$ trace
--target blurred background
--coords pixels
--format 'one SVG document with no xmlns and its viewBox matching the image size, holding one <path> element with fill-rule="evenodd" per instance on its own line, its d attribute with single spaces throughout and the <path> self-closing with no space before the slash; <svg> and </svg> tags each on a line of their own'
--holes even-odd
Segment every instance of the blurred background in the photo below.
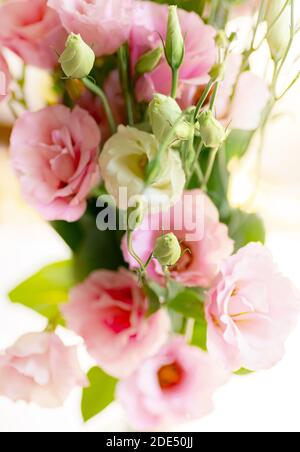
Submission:
<svg viewBox="0 0 300 452">
<path fill-rule="evenodd" d="M 232 203 L 249 211 L 258 211 L 264 219 L 267 229 L 267 245 L 271 250 L 282 272 L 291 278 L 300 290 L 300 112 L 300 81 L 277 106 L 275 115 L 268 127 L 262 158 L 258 160 L 258 140 L 253 141 L 251 150 L 243 160 L 232 164 L 233 175 L 230 193 Z M 20 282 L 45 265 L 69 257 L 68 249 L 52 229 L 23 202 L 16 179 L 11 169 L 7 142 L 12 119 L 10 111 L 5 105 L 1 105 L 0 118 L 0 217 L 0 349 L 6 348 L 22 334 L 44 328 L 46 323 L 41 317 L 18 305 L 10 304 L 6 294 Z M 273 370 L 244 377 L 234 377 L 229 384 L 221 389 L 216 395 L 216 408 L 212 415 L 200 421 L 179 427 L 183 431 L 202 431 L 209 432 L 230 431 L 234 432 L 261 431 L 276 432 L 300 431 L 299 409 L 300 403 L 300 354 L 300 325 L 287 342 L 285 359 Z M 41 409 L 21 402 L 16 404 L 0 397 L 0 431 L 38 432 L 55 431 L 129 431 L 120 407 L 114 404 L 88 424 L 83 426 L 80 413 L 80 390 L 74 392 L 64 407 L 53 411 Z M 31 68 L 28 77 L 28 96 L 34 109 L 42 106 L 49 84 L 48 76 Z M 252 63 L 257 72 L 265 71 L 265 55 L 263 50 Z M 61 329 L 60 334 L 67 343 L 79 343 L 77 338 Z M 283 86 L 289 83 L 291 75 L 288 65 L 281 82 Z M 82 348 L 81 357 L 83 366 L 88 369 L 91 363 Z M 290 63 L 294 63 L 300 52 L 300 42 L 297 42 Z M 257 172 L 259 167 L 261 176 L 257 184 Z M 18 62 L 14 60 L 13 65 L 18 70 Z M 34 85 L 34 97 L 30 93 Z"/>
</svg>

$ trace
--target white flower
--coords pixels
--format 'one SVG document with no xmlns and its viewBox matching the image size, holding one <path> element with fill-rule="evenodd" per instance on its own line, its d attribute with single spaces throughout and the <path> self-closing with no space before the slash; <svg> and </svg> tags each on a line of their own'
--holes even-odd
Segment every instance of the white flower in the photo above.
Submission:
<svg viewBox="0 0 300 452">
<path fill-rule="evenodd" d="M 110 195 L 114 197 L 118 207 L 123 210 L 127 209 L 132 198 L 138 196 L 142 196 L 148 210 L 151 206 L 152 211 L 159 210 L 166 208 L 175 203 L 181 198 L 185 183 L 185 176 L 180 158 L 177 152 L 171 149 L 166 152 L 161 161 L 161 171 L 156 181 L 150 185 L 146 185 L 146 171 L 148 163 L 156 157 L 159 148 L 159 144 L 154 135 L 144 132 L 132 127 L 119 126 L 118 132 L 107 141 L 100 156 L 100 166 L 103 178 L 107 189 Z M 127 189 L 127 199 L 120 197 L 120 190 Z"/>
</svg>

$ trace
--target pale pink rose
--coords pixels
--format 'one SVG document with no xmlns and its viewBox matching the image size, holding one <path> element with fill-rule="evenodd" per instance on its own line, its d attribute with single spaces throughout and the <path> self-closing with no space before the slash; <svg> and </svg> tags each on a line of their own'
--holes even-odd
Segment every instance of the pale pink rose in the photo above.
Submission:
<svg viewBox="0 0 300 452">
<path fill-rule="evenodd" d="M 58 54 L 63 51 L 65 42 L 67 35 L 61 24 L 60 20 L 56 12 L 47 7 L 47 0 L 9 0 L 0 6 L 0 43 L 4 46 L 10 49 L 22 58 L 25 63 L 46 69 L 51 69 L 58 64 Z"/>
<path fill-rule="evenodd" d="M 133 275 L 125 270 L 114 272 L 100 270 L 95 272 L 80 285 L 76 287 L 71 291 L 69 304 L 63 307 L 62 311 L 69 327 L 84 339 L 88 352 L 106 372 L 118 378 L 125 377 L 131 374 L 140 364 L 143 359 L 156 352 L 166 340 L 169 329 L 169 319 L 167 313 L 162 310 L 147 318 L 148 302 Z"/>
<path fill-rule="evenodd" d="M 112 112 L 118 126 L 124 123 L 126 118 L 125 104 L 119 77 L 118 71 L 114 70 L 109 75 L 104 84 L 104 91 L 110 104 Z M 99 126 L 101 131 L 102 141 L 105 142 L 111 137 L 111 130 L 103 106 L 99 97 L 93 96 L 91 92 L 87 90 L 85 91 L 78 101 L 78 105 L 88 111 L 95 120 Z"/>
<path fill-rule="evenodd" d="M 273 262 L 270 252 L 263 245 L 253 243 L 240 250 L 237 254 L 228 259 L 222 266 L 221 271 L 208 297 L 206 305 L 206 315 L 208 323 L 208 350 L 214 357 L 219 359 L 229 370 L 234 371 L 244 368 L 254 371 L 268 369 L 275 365 L 282 357 L 284 353 L 284 342 L 297 322 L 300 304 L 300 297 L 290 281 L 282 276 Z"/>
<path fill-rule="evenodd" d="M 172 208 L 159 214 L 146 217 L 141 227 L 133 232 L 133 249 L 145 263 L 154 249 L 156 239 L 164 233 L 173 232 L 181 243 L 182 250 L 186 252 L 174 267 L 170 267 L 170 272 L 173 279 L 186 286 L 193 287 L 209 287 L 219 271 L 221 263 L 233 253 L 233 242 L 228 235 L 228 228 L 220 222 L 217 209 L 207 195 L 200 190 L 185 192 L 181 201 Z M 163 269 L 157 260 L 153 259 L 148 268 L 149 275 L 158 282 L 163 282 Z M 138 265 L 128 252 L 126 236 L 122 242 L 123 256 L 133 270 Z"/>
<path fill-rule="evenodd" d="M 25 114 L 16 121 L 11 139 L 12 163 L 20 179 L 22 191 L 25 198 L 32 206 L 36 208 L 45 219 L 50 221 L 55 220 L 76 221 L 84 214 L 86 207 L 86 199 L 91 189 L 99 183 L 98 151 L 100 140 L 100 134 L 98 126 L 92 117 L 85 111 L 77 107 L 73 111 L 64 106 L 60 105 L 46 108 L 38 112 Z"/>
<path fill-rule="evenodd" d="M 122 405 L 128 416 L 130 422 L 134 428 L 144 430 L 156 430 L 187 421 L 200 418 L 210 413 L 213 408 L 213 395 L 217 388 L 226 382 L 228 375 L 218 367 L 208 354 L 195 347 L 188 346 L 181 337 L 175 337 L 154 356 L 145 361 L 134 374 L 127 379 L 119 383 L 117 390 L 117 399 Z"/>
<path fill-rule="evenodd" d="M 0 357 L 0 395 L 5 396 L 15 401 L 33 402 L 43 407 L 54 408 L 61 406 L 69 395 L 72 389 L 76 386 L 84 387 L 88 384 L 84 373 L 80 368 L 77 356 L 77 347 L 66 347 L 55 333 L 32 333 L 22 337 Z"/>
<path fill-rule="evenodd" d="M 73 32 L 81 35 L 84 40 L 92 47 L 98 57 L 115 53 L 128 38 L 130 31 L 132 20 L 132 13 L 134 6 L 134 0 L 95 0 L 91 1 L 83 0 L 49 0 L 47 4 L 58 13 L 64 26 L 68 32 Z"/>
<path fill-rule="evenodd" d="M 216 100 L 215 109 L 217 118 L 227 127 L 231 129 L 254 130 L 259 126 L 264 111 L 270 98 L 270 92 L 267 83 L 262 79 L 249 71 L 244 72 L 239 76 L 242 60 L 242 55 L 232 53 L 228 58 L 225 70 L 225 75 L 224 79 L 220 84 Z M 181 99 L 179 101 L 180 106 L 185 109 L 192 105 L 196 105 L 202 94 L 206 85 L 186 85 L 183 90 Z M 210 101 L 208 97 L 207 103 Z"/>
<path fill-rule="evenodd" d="M 185 39 L 185 55 L 183 63 L 180 69 L 180 84 L 178 92 L 178 98 L 184 84 L 188 83 L 199 84 L 209 82 L 209 72 L 216 60 L 215 31 L 212 27 L 205 25 L 201 19 L 196 13 L 183 11 L 179 8 L 178 13 L 183 35 Z M 143 54 L 151 49 L 161 45 L 161 38 L 166 39 L 167 25 L 168 7 L 164 5 L 160 5 L 146 1 L 136 2 L 135 10 L 134 21 L 130 37 L 130 48 L 132 67 L 133 72 L 138 60 Z M 138 101 L 150 101 L 155 91 L 169 96 L 171 89 L 171 71 L 164 57 L 162 61 L 154 71 L 142 77 L 138 80 L 136 89 Z"/>
<path fill-rule="evenodd" d="M 5 59 L 1 53 L 0 52 L 0 102 L 1 102 L 6 99 L 7 96 L 9 91 L 9 86 L 12 79 L 10 73 L 9 68 Z M 1 48 L 0 51 L 1 52 Z"/>
</svg>

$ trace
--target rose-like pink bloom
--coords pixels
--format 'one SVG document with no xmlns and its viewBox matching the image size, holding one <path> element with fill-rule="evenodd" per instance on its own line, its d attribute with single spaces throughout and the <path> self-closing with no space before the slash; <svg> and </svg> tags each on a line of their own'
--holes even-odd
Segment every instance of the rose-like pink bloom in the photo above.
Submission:
<svg viewBox="0 0 300 452">
<path fill-rule="evenodd" d="M 184 85 L 189 83 L 198 84 L 203 84 L 209 81 L 209 72 L 216 60 L 215 31 L 212 27 L 205 25 L 201 19 L 196 13 L 183 11 L 179 8 L 178 13 L 183 35 L 185 39 L 185 55 L 183 63 L 180 69 L 180 86 L 178 92 L 178 97 L 180 97 L 180 92 Z M 165 40 L 167 29 L 168 7 L 164 5 L 160 5 L 146 1 L 136 2 L 134 20 L 130 38 L 130 51 L 133 71 L 138 60 L 142 55 L 151 49 L 161 45 L 161 37 Z M 171 89 L 171 71 L 164 57 L 162 61 L 154 71 L 142 77 L 138 80 L 136 88 L 138 101 L 150 101 L 155 91 L 169 96 Z"/>
<path fill-rule="evenodd" d="M 72 389 L 76 386 L 84 387 L 88 384 L 84 373 L 80 368 L 77 356 L 77 347 L 66 347 L 55 333 L 32 333 L 22 337 L 0 357 L 0 395 L 6 396 L 14 401 L 21 400 L 27 402 L 33 402 L 43 407 L 54 408 L 61 406 L 69 395 Z"/>
<path fill-rule="evenodd" d="M 62 105 L 46 108 L 36 113 L 26 113 L 16 121 L 11 138 L 11 147 L 13 164 L 20 178 L 23 195 L 30 204 L 35 207 L 46 220 L 55 220 L 76 221 L 84 214 L 86 207 L 86 199 L 91 189 L 96 186 L 99 181 L 98 150 L 100 139 L 100 133 L 97 125 L 93 118 L 85 111 L 77 107 L 73 111 Z"/>
<path fill-rule="evenodd" d="M 181 243 L 184 254 L 175 266 L 170 268 L 171 277 L 185 286 L 194 287 L 209 287 L 219 271 L 221 262 L 233 253 L 233 242 L 228 235 L 228 227 L 219 222 L 219 215 L 217 209 L 207 195 L 200 190 L 194 190 L 184 193 L 182 200 L 172 208 L 157 215 L 147 216 L 140 228 L 136 229 L 133 234 L 133 248 L 142 260 L 146 262 L 155 246 L 156 239 L 164 233 L 173 232 Z M 163 282 L 163 269 L 157 260 L 153 259 L 148 268 L 149 275 L 158 282 Z M 126 237 L 122 244 L 124 258 L 129 263 L 131 268 L 136 268 L 136 262 L 128 252 Z"/>
<path fill-rule="evenodd" d="M 62 311 L 69 327 L 84 339 L 88 352 L 106 372 L 118 378 L 125 377 L 131 374 L 140 364 L 143 359 L 156 352 L 165 341 L 169 330 L 169 319 L 167 313 L 162 310 L 147 318 L 148 302 L 143 292 L 139 287 L 135 277 L 130 273 L 124 270 L 118 272 L 100 271 L 95 272 L 81 284 L 72 290 L 70 296 L 70 303 L 63 307 Z"/>
<path fill-rule="evenodd" d="M 119 77 L 118 71 L 114 70 L 109 75 L 103 86 L 106 95 L 111 107 L 112 112 L 118 126 L 125 122 L 126 115 L 125 110 L 125 104 Z M 100 98 L 93 96 L 91 92 L 86 89 L 78 101 L 78 105 L 88 111 L 96 121 L 99 126 L 101 131 L 102 141 L 105 142 L 110 138 L 111 132 L 107 118 Z"/>
<path fill-rule="evenodd" d="M 84 40 L 92 47 L 96 55 L 100 56 L 112 54 L 117 51 L 128 38 L 130 31 L 132 20 L 132 13 L 134 6 L 134 0 L 95 0 L 91 1 L 83 0 L 49 0 L 47 4 L 58 13 L 64 26 L 69 32 L 73 32 L 81 35 Z"/>
<path fill-rule="evenodd" d="M 213 395 L 217 388 L 227 381 L 228 376 L 211 358 L 208 354 L 195 347 L 188 346 L 181 337 L 175 337 L 154 356 L 145 361 L 134 374 L 127 379 L 119 383 L 117 390 L 117 400 L 120 401 L 128 416 L 130 422 L 136 429 L 147 430 L 155 430 L 186 421 L 200 418 L 210 413 L 213 408 Z"/>
<path fill-rule="evenodd" d="M 22 58 L 25 63 L 46 69 L 51 69 L 58 64 L 58 58 L 57 54 L 63 51 L 65 42 L 67 35 L 61 24 L 60 20 L 56 12 L 47 7 L 47 0 L 9 0 L 0 6 L 0 43 L 4 46 L 10 49 Z"/>
<path fill-rule="evenodd" d="M 12 79 L 10 73 L 9 68 L 5 59 L 1 53 L 0 54 L 0 102 L 6 99 L 6 98 L 8 94 L 9 86 Z"/>
<path fill-rule="evenodd" d="M 225 75 L 224 79 L 220 84 L 218 95 L 216 99 L 215 109 L 217 118 L 223 123 L 225 127 L 230 127 L 231 129 L 254 130 L 259 126 L 263 112 L 270 98 L 270 92 L 267 83 L 262 79 L 249 71 L 244 72 L 239 76 L 242 60 L 241 54 L 231 54 L 228 58 L 225 70 Z M 206 85 L 191 85 L 185 87 L 179 102 L 181 107 L 185 109 L 192 105 L 196 105 L 202 94 Z M 232 96 L 234 89 L 235 91 L 234 96 Z"/>
<path fill-rule="evenodd" d="M 298 318 L 300 302 L 299 295 L 289 280 L 282 276 L 273 262 L 270 252 L 260 244 L 250 244 L 242 249 L 223 264 L 219 275 L 208 297 L 206 305 L 206 315 L 208 323 L 208 349 L 211 354 L 223 362 L 229 370 L 236 371 L 243 367 L 253 371 L 268 369 L 275 365 L 282 357 L 284 353 L 284 342 L 294 326 Z"/>
</svg>

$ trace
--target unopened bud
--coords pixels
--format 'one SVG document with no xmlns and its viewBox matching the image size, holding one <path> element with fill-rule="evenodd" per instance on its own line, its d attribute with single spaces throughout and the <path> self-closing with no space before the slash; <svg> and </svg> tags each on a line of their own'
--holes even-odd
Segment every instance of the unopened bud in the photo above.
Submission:
<svg viewBox="0 0 300 452">
<path fill-rule="evenodd" d="M 205 146 L 209 148 L 216 148 L 220 147 L 223 142 L 225 141 L 226 135 L 224 128 L 220 122 L 215 119 L 211 111 L 206 111 L 201 113 L 199 117 L 199 126 L 200 134 Z"/>
<path fill-rule="evenodd" d="M 158 141 L 162 143 L 176 123 L 182 114 L 182 110 L 173 98 L 160 94 L 155 94 L 155 95 L 149 106 L 149 117 L 153 132 Z M 194 126 L 183 119 L 178 123 L 174 131 L 174 137 L 180 140 L 187 140 L 193 136 L 194 130 Z"/>
<path fill-rule="evenodd" d="M 92 49 L 82 40 L 81 36 L 71 33 L 68 38 L 65 45 L 65 49 L 59 59 L 59 63 L 60 63 L 63 70 L 67 77 L 75 79 L 81 79 L 88 76 L 93 68 L 95 61 L 95 55 Z"/>
<path fill-rule="evenodd" d="M 289 44 L 290 37 L 291 17 L 291 2 L 287 3 L 286 0 L 269 0 L 268 3 L 266 13 L 266 19 L 268 27 L 272 27 L 269 31 L 267 36 L 267 40 L 271 51 L 272 56 L 277 60 L 283 58 L 286 50 Z M 283 11 L 280 16 L 279 15 L 281 11 Z M 285 5 L 285 9 L 283 9 Z"/>
<path fill-rule="evenodd" d="M 226 31 L 221 30 L 217 32 L 215 39 L 216 44 L 218 48 L 224 49 L 228 47 L 229 41 L 227 36 L 225 32 Z"/>
<path fill-rule="evenodd" d="M 136 65 L 136 73 L 140 75 L 142 75 L 151 72 L 157 67 L 161 60 L 163 54 L 163 50 L 162 47 L 158 47 L 154 49 L 153 49 L 141 56 Z"/>
<path fill-rule="evenodd" d="M 165 50 L 166 58 L 170 67 L 174 70 L 178 70 L 183 62 L 185 47 L 177 12 L 177 7 L 173 5 L 169 7 L 169 11 L 167 33 Z"/>
<path fill-rule="evenodd" d="M 224 80 L 225 72 L 225 66 L 222 62 L 221 64 L 215 64 L 212 68 L 210 72 L 211 79 L 214 81 L 221 80 L 219 81 Z"/>
<path fill-rule="evenodd" d="M 156 243 L 153 255 L 163 267 L 172 266 L 176 264 L 181 257 L 181 247 L 177 238 L 173 233 L 169 233 L 160 237 L 156 241 Z"/>
</svg>

